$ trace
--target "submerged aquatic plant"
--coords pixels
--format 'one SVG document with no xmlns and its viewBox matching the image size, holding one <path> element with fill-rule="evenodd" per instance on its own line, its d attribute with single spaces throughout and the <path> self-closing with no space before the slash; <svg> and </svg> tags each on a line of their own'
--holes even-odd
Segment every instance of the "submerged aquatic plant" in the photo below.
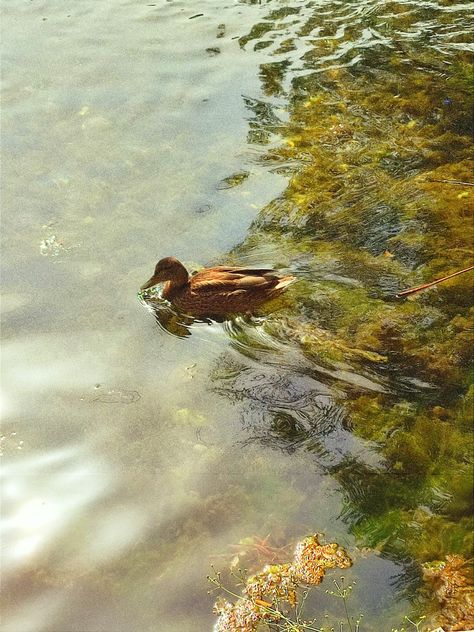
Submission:
<svg viewBox="0 0 474 632">
<path fill-rule="evenodd" d="M 423 578 L 432 589 L 435 597 L 440 607 L 440 611 L 432 617 L 431 623 L 442 627 L 447 632 L 452 632 L 470 629 L 474 628 L 474 571 L 473 560 L 467 560 L 458 555 L 448 555 L 445 560 L 425 563 L 422 568 Z"/>
<path fill-rule="evenodd" d="M 422 7 L 390 3 L 390 11 L 381 13 L 372 2 L 360 7 L 360 17 L 343 33 L 337 6 L 329 1 L 328 11 L 321 16 L 310 3 L 298 12 L 275 18 L 270 10 L 259 25 L 238 41 L 246 50 L 263 42 L 278 63 L 261 65 L 261 80 L 266 99 L 245 101 L 251 115 L 249 142 L 268 146 L 260 161 L 271 170 L 289 176 L 287 189 L 260 211 L 246 240 L 233 251 L 237 258 L 272 250 L 291 262 L 300 282 L 290 289 L 291 304 L 262 323 L 262 332 L 286 347 L 299 351 L 321 380 L 343 392 L 337 403 L 344 411 L 344 427 L 376 448 L 380 457 L 379 467 L 351 457 L 326 468 L 340 483 L 344 506 L 343 517 L 360 545 L 380 549 L 385 555 L 416 567 L 441 555 L 473 555 L 473 452 L 472 415 L 474 403 L 472 273 L 454 276 L 435 287 L 401 300 L 395 298 L 401 291 L 472 267 L 474 259 L 472 151 L 472 66 L 469 52 L 460 45 L 441 51 L 435 30 L 420 40 L 412 34 L 427 20 Z M 273 422 L 258 435 L 282 449 L 309 449 L 322 461 L 321 450 L 315 451 L 324 424 L 301 428 L 301 414 L 276 419 L 270 402 L 259 404 L 263 418 Z M 448 30 L 466 17 L 461 4 L 441 19 Z M 442 5 L 428 9 L 441 18 Z M 283 95 L 286 99 L 286 118 L 281 116 Z M 349 372 L 359 381 L 344 382 Z M 363 46 L 364 37 L 373 37 L 371 45 Z"/>
<path fill-rule="evenodd" d="M 343 569 L 351 566 L 352 562 L 345 550 L 336 543 L 324 544 L 319 543 L 320 533 L 306 538 L 298 543 L 291 563 L 265 566 L 261 572 L 247 578 L 239 575 L 238 580 L 245 585 L 240 596 L 223 585 L 220 573 L 208 577 L 209 581 L 217 588 L 224 591 L 236 600 L 232 603 L 221 597 L 216 602 L 214 610 L 218 617 L 215 627 L 215 632 L 256 632 L 261 624 L 268 623 L 271 629 L 283 630 L 296 632 L 306 630 L 318 631 L 314 620 L 303 619 L 302 612 L 308 593 L 307 588 L 321 583 L 327 570 L 338 567 Z M 346 607 L 347 622 L 352 631 L 352 624 Z M 348 592 L 338 594 L 345 602 Z"/>
</svg>

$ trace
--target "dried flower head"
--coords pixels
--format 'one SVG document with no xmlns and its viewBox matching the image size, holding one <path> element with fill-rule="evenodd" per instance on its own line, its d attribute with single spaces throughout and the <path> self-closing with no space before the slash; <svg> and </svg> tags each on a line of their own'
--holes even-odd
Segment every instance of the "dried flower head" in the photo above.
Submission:
<svg viewBox="0 0 474 632">
<path fill-rule="evenodd" d="M 335 567 L 344 568 L 350 567 L 352 563 L 345 550 L 336 543 L 321 545 L 318 540 L 318 534 L 306 538 L 297 544 L 293 563 L 292 563 L 290 572 L 292 573 L 295 583 L 301 583 L 309 585 L 315 585 L 321 582 L 327 570 Z"/>
<path fill-rule="evenodd" d="M 233 604 L 221 598 L 215 605 L 214 610 L 219 616 L 213 632 L 256 632 L 261 622 L 278 623 L 282 616 L 279 611 L 283 602 L 295 608 L 298 600 L 297 590 L 301 584 L 310 585 L 320 584 L 328 568 L 348 568 L 352 563 L 345 550 L 335 543 L 320 545 L 317 534 L 306 538 L 297 545 L 293 562 L 289 564 L 267 565 L 262 572 L 248 578 L 242 596 Z M 297 630 L 296 626 L 291 630 Z"/>
<path fill-rule="evenodd" d="M 252 599 L 267 600 L 273 603 L 280 601 L 286 601 L 292 606 L 296 605 L 297 600 L 297 596 L 296 592 L 297 586 L 292 576 L 290 564 L 282 564 L 280 565 L 269 565 L 265 566 L 262 572 L 249 578 L 246 585 L 245 592 L 248 597 Z"/>
<path fill-rule="evenodd" d="M 236 600 L 235 604 L 230 603 L 224 599 L 219 600 L 214 607 L 214 612 L 219 615 L 214 628 L 214 632 L 256 632 L 259 624 L 266 620 L 276 621 L 275 617 L 267 612 L 265 607 L 260 606 L 252 600 L 244 598 Z"/>
</svg>

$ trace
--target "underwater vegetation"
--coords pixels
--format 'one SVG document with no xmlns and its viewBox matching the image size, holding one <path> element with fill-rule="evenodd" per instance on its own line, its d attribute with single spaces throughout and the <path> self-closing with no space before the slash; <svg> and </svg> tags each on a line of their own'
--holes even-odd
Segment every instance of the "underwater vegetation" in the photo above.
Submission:
<svg viewBox="0 0 474 632">
<path fill-rule="evenodd" d="M 272 171 L 289 176 L 288 186 L 258 214 L 245 241 L 231 253 L 235 261 L 257 259 L 260 253 L 275 253 L 275 265 L 286 267 L 299 278 L 275 313 L 260 326 L 263 335 L 300 352 L 317 374 L 332 375 L 328 385 L 337 387 L 333 400 L 344 410 L 344 427 L 376 450 L 381 460 L 376 466 L 352 455 L 324 467 L 339 483 L 344 500 L 343 517 L 358 543 L 415 566 L 417 579 L 410 589 L 421 588 L 422 564 L 445 558 L 452 561 L 473 556 L 473 345 L 474 337 L 473 272 L 467 273 L 408 299 L 396 300 L 397 292 L 472 265 L 474 258 L 474 193 L 472 149 L 473 119 L 473 72 L 470 54 L 450 32 L 466 17 L 460 4 L 458 14 L 432 10 L 441 23 L 438 39 L 430 32 L 418 39 L 412 34 L 426 16 L 423 9 L 392 2 L 362 7 L 360 21 L 338 32 L 338 21 L 331 22 L 330 7 L 323 16 L 309 5 L 301 11 L 288 7 L 268 16 L 238 41 L 243 49 L 264 47 L 276 61 L 260 66 L 264 100 L 245 98 L 249 113 L 249 142 L 261 147 L 260 160 Z M 308 429 L 288 413 L 278 413 L 268 428 L 259 432 L 276 446 L 315 450 L 308 440 Z M 377 387 L 340 381 L 337 377 L 342 371 L 360 376 Z M 252 338 L 245 332 L 236 335 L 242 348 L 252 348 Z M 373 45 L 363 45 L 361 38 L 364 26 Z"/>
<path fill-rule="evenodd" d="M 352 562 L 345 550 L 336 543 L 324 544 L 319 543 L 319 533 L 304 539 L 297 544 L 292 563 L 268 565 L 258 574 L 246 578 L 241 597 L 224 588 L 219 573 L 209 579 L 213 585 L 238 599 L 232 603 L 221 597 L 215 604 L 214 611 L 219 615 L 215 628 L 215 632 L 254 632 L 260 628 L 261 624 L 276 625 L 278 630 L 317 630 L 312 625 L 313 621 L 304 620 L 302 616 L 302 608 L 307 595 L 301 591 L 305 587 L 315 586 L 321 583 L 327 570 L 338 567 L 344 569 L 350 567 Z"/>
<path fill-rule="evenodd" d="M 432 589 L 441 611 L 432 617 L 431 625 L 443 627 L 446 631 L 468 630 L 474 627 L 474 586 L 473 561 L 464 559 L 459 555 L 447 556 L 446 560 L 423 564 L 423 578 Z"/>
<path fill-rule="evenodd" d="M 320 544 L 321 534 L 306 537 L 297 543 L 292 563 L 269 564 L 254 575 L 248 575 L 240 569 L 230 574 L 243 588 L 240 595 L 228 588 L 219 570 L 207 578 L 216 590 L 234 598 L 232 602 L 220 595 L 214 605 L 214 611 L 218 616 L 214 630 L 218 632 L 252 632 L 263 629 L 295 631 L 313 630 L 320 632 L 330 628 L 321 627 L 317 618 L 308 618 L 311 613 L 303 613 L 310 589 L 322 582 L 328 570 L 337 568 L 348 569 L 353 562 L 345 550 L 336 543 Z M 411 625 L 409 629 L 428 630 L 440 627 L 447 632 L 453 632 L 470 629 L 474 624 L 474 586 L 473 561 L 453 554 L 442 561 L 429 562 L 422 565 L 423 580 L 432 591 L 439 608 L 433 615 L 422 617 L 417 623 L 406 616 L 405 620 Z M 353 587 L 342 578 L 333 580 L 336 591 L 326 590 L 326 593 L 342 599 L 346 621 L 339 623 L 341 631 L 346 622 L 350 630 L 360 630 L 363 614 L 354 623 L 347 606 L 347 599 Z"/>
</svg>

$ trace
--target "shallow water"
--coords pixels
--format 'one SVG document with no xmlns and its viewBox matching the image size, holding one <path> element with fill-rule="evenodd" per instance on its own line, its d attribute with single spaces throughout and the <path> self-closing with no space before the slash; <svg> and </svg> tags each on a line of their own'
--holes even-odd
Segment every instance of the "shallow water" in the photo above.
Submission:
<svg viewBox="0 0 474 632">
<path fill-rule="evenodd" d="M 426 173 L 466 180 L 470 102 L 464 90 L 472 3 L 432 2 L 202 2 L 22 2 L 15 0 L 4 7 L 2 223 L 3 298 L 2 563 L 5 632 L 211 630 L 214 618 L 206 577 L 212 563 L 225 569 L 244 538 L 269 536 L 280 547 L 318 530 L 347 548 L 355 563 L 345 577 L 358 580 L 349 604 L 355 617 L 363 611 L 365 630 L 389 630 L 419 603 L 419 563 L 454 552 L 469 555 L 469 470 L 463 450 L 469 437 L 460 412 L 467 390 L 466 334 L 472 291 L 466 278 L 415 302 L 395 303 L 392 295 L 401 288 L 472 263 L 468 221 L 473 189 L 434 185 L 426 193 L 416 178 Z M 160 256 L 175 255 L 192 267 L 219 262 L 273 265 L 291 270 L 300 280 L 270 314 L 223 323 L 194 323 L 183 337 L 168 335 L 136 296 Z M 339 618 L 338 603 L 320 592 L 310 606 Z M 447 204 L 455 220 L 430 211 Z M 433 356 L 447 360 L 432 370 Z M 421 443 L 432 432 L 436 445 Z M 389 322 L 381 334 L 374 324 Z"/>
</svg>

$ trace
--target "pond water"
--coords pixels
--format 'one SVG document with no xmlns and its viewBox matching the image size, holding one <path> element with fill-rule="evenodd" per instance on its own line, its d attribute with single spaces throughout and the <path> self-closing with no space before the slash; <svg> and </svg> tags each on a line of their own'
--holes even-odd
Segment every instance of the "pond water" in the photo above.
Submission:
<svg viewBox="0 0 474 632">
<path fill-rule="evenodd" d="M 5 632 L 211 631 L 214 596 L 207 594 L 210 563 L 225 570 L 237 553 L 254 571 L 268 561 L 247 543 L 266 538 L 274 549 L 290 546 L 309 533 L 320 532 L 347 548 L 355 564 L 343 575 L 356 583 L 348 604 L 354 616 L 364 613 L 363 630 L 391 631 L 409 613 L 420 614 L 434 607 L 421 579 L 420 564 L 452 554 L 472 555 L 471 416 L 472 275 L 466 274 L 408 301 L 394 301 L 396 291 L 472 265 L 471 65 L 473 3 L 445 1 L 323 0 L 202 2 L 11 0 L 4 8 L 2 222 L 3 297 L 2 558 Z M 252 319 L 196 324 L 169 334 L 136 295 L 158 259 L 169 254 L 182 259 L 190 269 L 220 262 L 281 267 L 299 278 L 280 302 Z M 341 604 L 320 589 L 308 604 L 309 613 L 337 622 Z"/>
</svg>

